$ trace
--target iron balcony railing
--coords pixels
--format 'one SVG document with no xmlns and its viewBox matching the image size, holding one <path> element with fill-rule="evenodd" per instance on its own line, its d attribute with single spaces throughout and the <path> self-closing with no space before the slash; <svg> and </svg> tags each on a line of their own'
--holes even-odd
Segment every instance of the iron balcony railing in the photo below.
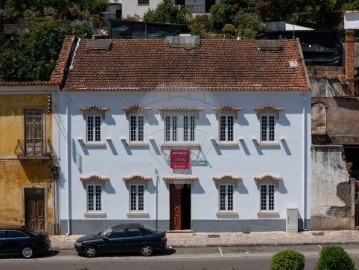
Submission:
<svg viewBox="0 0 359 270">
<path fill-rule="evenodd" d="M 32 139 L 30 140 L 22 140 L 24 141 L 19 140 L 17 141 L 17 145 L 15 149 L 15 153 L 19 159 L 51 159 L 53 156 L 54 152 L 52 144 L 50 140 L 46 140 Z"/>
</svg>

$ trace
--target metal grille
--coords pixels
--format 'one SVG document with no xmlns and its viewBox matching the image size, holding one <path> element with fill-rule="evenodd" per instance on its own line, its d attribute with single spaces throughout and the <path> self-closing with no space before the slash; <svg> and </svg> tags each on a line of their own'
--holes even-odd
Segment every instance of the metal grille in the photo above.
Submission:
<svg viewBox="0 0 359 270">
<path fill-rule="evenodd" d="M 41 110 L 26 110 L 25 113 L 25 143 L 26 155 L 29 156 L 38 156 L 42 154 L 43 150 L 43 111 Z"/>
<path fill-rule="evenodd" d="M 269 192 L 267 193 L 269 193 L 268 196 L 268 210 L 274 210 L 274 185 L 268 185 Z"/>
<path fill-rule="evenodd" d="M 226 186 L 224 185 L 220 185 L 220 210 L 226 210 Z"/>
<path fill-rule="evenodd" d="M 102 207 L 101 202 L 101 187 L 102 186 L 96 185 L 96 211 L 101 211 Z"/>
<path fill-rule="evenodd" d="M 261 141 L 267 141 L 267 118 L 266 116 L 262 116 L 261 119 Z"/>
<path fill-rule="evenodd" d="M 274 141 L 274 116 L 269 116 L 269 141 Z"/>
<path fill-rule="evenodd" d="M 266 210 L 267 208 L 267 186 L 265 185 L 261 185 L 261 210 Z"/>
</svg>

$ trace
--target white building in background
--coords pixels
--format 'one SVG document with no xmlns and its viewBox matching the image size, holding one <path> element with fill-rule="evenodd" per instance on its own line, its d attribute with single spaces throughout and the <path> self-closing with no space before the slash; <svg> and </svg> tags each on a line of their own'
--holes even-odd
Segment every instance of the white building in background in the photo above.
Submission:
<svg viewBox="0 0 359 270">
<path fill-rule="evenodd" d="M 133 16 L 137 15 L 142 18 L 145 13 L 150 9 L 155 9 L 162 0 L 122 0 L 122 18 L 125 19 L 129 16 Z M 173 0 L 174 4 L 183 5 L 190 9 L 193 15 L 199 14 L 208 13 L 211 6 L 220 0 Z"/>
<path fill-rule="evenodd" d="M 243 40 L 200 40 L 196 37 L 174 37 L 164 40 L 90 40 L 66 37 L 54 76 L 64 76 L 64 84 L 55 102 L 54 144 L 60 160 L 61 173 L 59 183 L 61 233 L 80 234 L 98 231 L 110 225 L 126 222 L 140 222 L 162 230 L 223 231 L 269 231 L 306 229 L 310 221 L 310 100 L 311 94 L 298 40 L 267 41 Z M 295 221 L 287 219 L 288 213 L 294 213 Z"/>
</svg>

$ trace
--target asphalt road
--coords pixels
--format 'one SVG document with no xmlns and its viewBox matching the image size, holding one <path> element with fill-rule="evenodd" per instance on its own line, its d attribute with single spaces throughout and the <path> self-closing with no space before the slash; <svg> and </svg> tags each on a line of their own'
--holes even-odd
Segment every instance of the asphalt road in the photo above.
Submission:
<svg viewBox="0 0 359 270">
<path fill-rule="evenodd" d="M 15 257 L 0 257 L 0 270 L 21 270 L 25 269 L 48 270 L 127 270 L 162 270 L 223 270 L 256 270 L 269 269 L 270 261 L 273 254 L 284 249 L 290 249 L 300 251 L 305 255 L 306 261 L 306 265 L 305 270 L 312 270 L 318 258 L 319 252 L 321 247 L 317 245 L 309 245 L 307 246 L 277 246 L 263 247 L 259 246 L 253 247 L 221 247 L 199 248 L 179 248 L 175 250 L 150 257 L 142 257 L 136 254 L 126 254 L 118 256 L 106 256 L 89 259 L 84 257 L 78 256 L 74 250 L 68 250 L 52 251 L 48 254 L 37 258 L 28 260 Z M 359 245 L 343 245 L 355 261 L 357 266 L 359 266 Z"/>
</svg>

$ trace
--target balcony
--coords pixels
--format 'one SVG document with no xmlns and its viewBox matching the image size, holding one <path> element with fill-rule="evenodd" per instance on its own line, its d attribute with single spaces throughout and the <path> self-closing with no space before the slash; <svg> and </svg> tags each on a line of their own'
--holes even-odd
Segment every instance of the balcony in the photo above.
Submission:
<svg viewBox="0 0 359 270">
<path fill-rule="evenodd" d="M 18 140 L 17 143 L 15 150 L 15 153 L 19 159 L 24 160 L 49 160 L 53 158 L 54 152 L 52 144 L 50 140 L 40 140 L 36 139 L 38 140 L 28 140 L 24 141 Z"/>
</svg>

